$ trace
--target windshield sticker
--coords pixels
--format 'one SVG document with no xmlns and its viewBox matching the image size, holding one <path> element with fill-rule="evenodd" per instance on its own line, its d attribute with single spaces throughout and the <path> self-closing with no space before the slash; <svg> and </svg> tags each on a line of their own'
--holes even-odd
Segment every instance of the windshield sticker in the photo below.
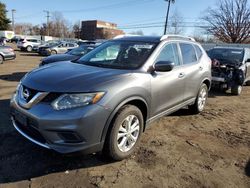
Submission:
<svg viewBox="0 0 250 188">
<path fill-rule="evenodd" d="M 134 45 L 134 48 L 139 48 L 150 49 L 154 46 L 153 45 L 147 44 L 138 44 Z"/>
</svg>

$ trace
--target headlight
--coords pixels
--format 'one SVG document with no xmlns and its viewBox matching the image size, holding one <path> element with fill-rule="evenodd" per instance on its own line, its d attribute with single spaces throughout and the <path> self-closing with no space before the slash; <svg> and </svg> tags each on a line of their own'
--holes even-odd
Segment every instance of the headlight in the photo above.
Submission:
<svg viewBox="0 0 250 188">
<path fill-rule="evenodd" d="M 89 93 L 71 94 L 65 94 L 61 96 L 54 101 L 52 103 L 52 107 L 56 110 L 60 110 L 74 108 L 84 106 L 91 104 L 95 104 L 96 103 L 103 97 L 104 93 L 105 92 L 99 92 L 95 93 Z"/>
</svg>

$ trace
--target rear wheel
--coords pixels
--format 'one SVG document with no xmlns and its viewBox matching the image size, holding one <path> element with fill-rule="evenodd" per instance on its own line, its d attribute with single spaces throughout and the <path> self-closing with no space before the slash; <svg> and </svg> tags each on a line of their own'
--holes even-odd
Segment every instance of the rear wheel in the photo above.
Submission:
<svg viewBox="0 0 250 188">
<path fill-rule="evenodd" d="M 205 107 L 208 95 L 208 89 L 207 85 L 203 83 L 200 88 L 194 104 L 189 106 L 189 108 L 193 113 L 197 114 L 203 111 Z"/>
<path fill-rule="evenodd" d="M 32 51 L 32 47 L 31 46 L 27 46 L 26 49 L 27 52 L 31 52 Z"/>
<path fill-rule="evenodd" d="M 231 88 L 231 93 L 234 95 L 240 95 L 242 91 L 242 86 L 240 85 L 236 85 Z"/>
<path fill-rule="evenodd" d="M 51 51 L 51 55 L 53 55 L 57 54 L 57 51 L 53 50 Z"/>
<path fill-rule="evenodd" d="M 104 153 L 108 154 L 109 156 L 115 160 L 121 160 L 126 158 L 130 156 L 133 152 L 135 149 L 137 144 L 138 144 L 143 128 L 143 116 L 141 112 L 136 106 L 130 105 L 126 105 L 120 109 L 116 116 L 111 129 L 108 136 L 105 144 Z"/>
<path fill-rule="evenodd" d="M 0 64 L 3 64 L 4 59 L 2 55 L 0 55 Z"/>
</svg>

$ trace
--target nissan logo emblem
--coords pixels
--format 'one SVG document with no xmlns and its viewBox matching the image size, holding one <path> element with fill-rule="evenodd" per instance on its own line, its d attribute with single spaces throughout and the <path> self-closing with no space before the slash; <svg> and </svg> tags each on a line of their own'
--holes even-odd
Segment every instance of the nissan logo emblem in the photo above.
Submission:
<svg viewBox="0 0 250 188">
<path fill-rule="evenodd" d="M 28 89 L 24 89 L 22 94 L 23 94 L 24 99 L 26 99 L 26 100 L 30 97 L 30 93 Z"/>
</svg>

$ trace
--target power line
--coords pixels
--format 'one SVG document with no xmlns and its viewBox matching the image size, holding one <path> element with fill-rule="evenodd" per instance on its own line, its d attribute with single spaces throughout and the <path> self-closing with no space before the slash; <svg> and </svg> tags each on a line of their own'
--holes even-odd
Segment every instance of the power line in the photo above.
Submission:
<svg viewBox="0 0 250 188">
<path fill-rule="evenodd" d="M 122 8 L 128 6 L 134 6 L 135 4 L 150 3 L 156 0 L 141 0 L 133 1 L 135 0 L 131 0 L 124 2 L 120 3 L 116 3 L 108 5 L 96 7 L 84 9 L 70 10 L 59 10 L 59 12 L 68 13 L 84 12 L 95 11 L 96 11 L 100 9 L 105 10 L 112 8 Z"/>
</svg>

